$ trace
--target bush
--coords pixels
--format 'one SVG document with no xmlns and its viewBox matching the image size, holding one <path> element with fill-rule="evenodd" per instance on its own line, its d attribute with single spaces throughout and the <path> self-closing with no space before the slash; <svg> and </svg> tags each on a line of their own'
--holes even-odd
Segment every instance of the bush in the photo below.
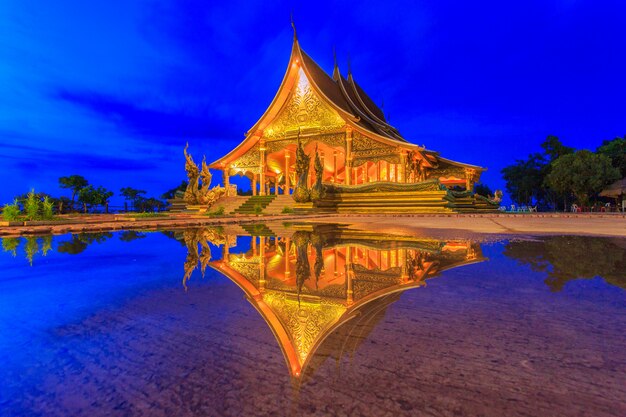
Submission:
<svg viewBox="0 0 626 417">
<path fill-rule="evenodd" d="M 290 214 L 294 212 L 294 210 L 290 207 L 285 207 L 282 209 L 282 213 L 285 214 Z"/>
<path fill-rule="evenodd" d="M 50 200 L 48 196 L 45 196 L 42 205 L 42 218 L 45 220 L 51 220 L 53 217 L 53 204 Z"/>
<path fill-rule="evenodd" d="M 40 218 L 39 210 L 40 206 L 40 202 L 35 193 L 34 188 L 28 194 L 25 203 L 24 202 L 26 216 L 28 220 L 36 220 Z"/>
<path fill-rule="evenodd" d="M 262 214 L 263 210 L 262 206 L 259 204 L 255 204 L 254 207 L 254 213 L 258 215 L 258 214 Z"/>
<path fill-rule="evenodd" d="M 17 200 L 13 200 L 15 201 L 11 204 L 6 204 L 3 209 L 2 216 L 5 221 L 12 221 L 17 220 L 21 213 Z"/>
<path fill-rule="evenodd" d="M 167 217 L 168 215 L 163 213 L 147 212 L 143 212 L 139 213 L 134 213 L 130 214 L 129 213 L 130 217 L 139 218 L 144 218 L 163 217 Z"/>
<path fill-rule="evenodd" d="M 219 206 L 213 211 L 205 213 L 209 216 L 220 216 L 225 214 L 225 209 L 223 206 Z"/>
</svg>

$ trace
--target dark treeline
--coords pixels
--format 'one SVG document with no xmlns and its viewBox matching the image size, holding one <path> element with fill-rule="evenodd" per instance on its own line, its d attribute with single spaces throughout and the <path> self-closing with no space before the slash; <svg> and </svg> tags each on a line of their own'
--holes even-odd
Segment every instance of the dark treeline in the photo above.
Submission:
<svg viewBox="0 0 626 417">
<path fill-rule="evenodd" d="M 618 137 L 612 140 L 606 140 L 594 152 L 587 150 L 579 150 L 566 146 L 555 136 L 550 136 L 541 144 L 542 152 L 530 154 L 526 159 L 518 160 L 513 164 L 504 168 L 502 173 L 506 183 L 506 190 L 514 203 L 521 205 L 537 205 L 543 210 L 566 210 L 574 203 L 587 208 L 590 204 L 611 199 L 600 199 L 597 194 L 609 184 L 626 176 L 626 138 Z"/>
<path fill-rule="evenodd" d="M 75 212 L 89 213 L 100 212 L 110 213 L 110 200 L 116 193 L 102 186 L 91 185 L 86 178 L 80 175 L 71 175 L 59 178 L 59 187 L 68 191 L 68 195 L 56 196 L 32 190 L 28 193 L 17 196 L 11 204 L 6 204 L 1 211 L 5 220 L 14 220 L 22 218 L 29 220 L 46 220 L 52 218 L 52 213 L 61 214 Z M 159 198 L 146 196 L 146 191 L 129 187 L 123 187 L 119 192 L 119 196 L 124 198 L 124 207 L 114 211 L 160 212 L 168 208 L 167 200 L 175 197 L 185 190 L 188 182 L 184 181 L 178 186 L 167 191 Z"/>
</svg>

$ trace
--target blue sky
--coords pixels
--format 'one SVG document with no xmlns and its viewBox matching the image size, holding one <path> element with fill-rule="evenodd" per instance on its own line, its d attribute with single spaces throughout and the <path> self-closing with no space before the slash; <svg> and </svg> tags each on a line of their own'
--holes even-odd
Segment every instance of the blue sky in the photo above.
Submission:
<svg viewBox="0 0 626 417">
<path fill-rule="evenodd" d="M 595 149 L 603 140 L 626 134 L 626 3 L 619 1 L 454 2 L 450 1 L 325 2 L 209 1 L 183 0 L 161 1 L 112 0 L 104 2 L 1 0 L 0 9 L 0 173 L 5 180 L 0 191 L 0 204 L 31 188 L 59 195 L 58 176 L 77 174 L 117 192 L 124 186 L 144 189 L 156 197 L 185 179 L 182 149 L 187 141 L 196 161 L 216 159 L 238 144 L 271 101 L 284 73 L 293 39 L 289 16 L 293 12 L 301 45 L 326 71 L 332 71 L 334 46 L 344 73 L 349 53 L 354 77 L 378 104 L 382 102 L 391 122 L 409 140 L 440 152 L 445 157 L 488 167 L 482 179 L 493 187 L 503 188 L 500 168 L 537 150 L 547 135 L 556 135 L 571 147 Z"/>
</svg>

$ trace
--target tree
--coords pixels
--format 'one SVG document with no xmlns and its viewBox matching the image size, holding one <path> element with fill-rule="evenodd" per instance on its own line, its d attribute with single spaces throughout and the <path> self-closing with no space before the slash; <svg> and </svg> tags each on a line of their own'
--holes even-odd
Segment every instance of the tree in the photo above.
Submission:
<svg viewBox="0 0 626 417">
<path fill-rule="evenodd" d="M 475 185 L 474 189 L 474 193 L 478 195 L 480 195 L 486 197 L 492 196 L 494 194 L 490 187 L 485 184 L 480 183 Z"/>
<path fill-rule="evenodd" d="M 73 175 L 66 177 L 59 177 L 59 184 L 61 188 L 68 189 L 72 190 L 72 194 L 71 201 L 73 206 L 75 199 L 75 197 L 80 190 L 84 188 L 88 185 L 88 181 L 83 177 L 79 175 Z"/>
<path fill-rule="evenodd" d="M 622 178 L 626 177 L 626 135 L 623 139 L 618 137 L 612 140 L 607 140 L 603 141 L 602 145 L 597 149 L 597 153 L 605 155 L 611 159 L 612 165 L 620 170 L 621 179 Z"/>
<path fill-rule="evenodd" d="M 515 164 L 504 168 L 502 171 L 503 176 L 506 182 L 506 189 L 512 200 L 518 204 L 531 204 L 533 199 L 540 200 L 543 196 L 543 177 L 542 173 L 545 162 L 540 154 L 533 154 L 526 160 L 517 160 Z"/>
<path fill-rule="evenodd" d="M 579 203 L 584 206 L 588 204 L 590 196 L 599 192 L 603 187 L 619 178 L 619 170 L 612 166 L 610 158 L 602 154 L 595 154 L 587 150 L 581 150 L 571 154 L 563 155 L 555 160 L 552 164 L 552 169 L 545 182 L 551 188 L 562 194 L 570 193 L 574 195 Z"/>
<path fill-rule="evenodd" d="M 141 194 L 145 194 L 147 192 L 143 190 L 134 189 L 130 187 L 125 187 L 120 189 L 120 194 L 124 197 L 127 202 L 131 202 L 133 209 L 135 208 L 137 201 L 139 198 Z"/>
<path fill-rule="evenodd" d="M 84 212 L 87 212 L 87 207 L 92 207 L 100 205 L 108 205 L 108 201 L 113 194 L 114 193 L 110 191 L 101 186 L 96 187 L 89 185 L 79 191 L 79 201 L 83 204 L 84 208 Z"/>
<path fill-rule="evenodd" d="M 163 194 L 162 193 L 161 198 L 166 200 L 175 198 L 177 193 L 180 192 L 184 192 L 186 189 L 189 181 L 183 180 L 181 184 L 179 186 L 174 188 L 167 191 Z"/>
</svg>

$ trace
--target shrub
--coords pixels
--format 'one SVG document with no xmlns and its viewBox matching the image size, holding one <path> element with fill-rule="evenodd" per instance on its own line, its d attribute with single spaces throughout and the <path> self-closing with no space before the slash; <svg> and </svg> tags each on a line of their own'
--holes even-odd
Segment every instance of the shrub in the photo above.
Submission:
<svg viewBox="0 0 626 417">
<path fill-rule="evenodd" d="M 40 206 L 40 202 L 35 193 L 33 188 L 28 194 L 24 205 L 25 207 L 26 216 L 28 220 L 37 220 L 40 216 L 39 212 Z"/>
<path fill-rule="evenodd" d="M 254 213 L 258 215 L 258 214 L 262 214 L 263 210 L 262 206 L 259 204 L 255 204 L 254 207 Z"/>
<path fill-rule="evenodd" d="M 3 209 L 2 216 L 4 220 L 8 221 L 12 221 L 17 220 L 21 213 L 20 210 L 17 200 L 13 200 L 15 201 L 11 204 L 6 204 Z"/>
<path fill-rule="evenodd" d="M 225 214 L 225 208 L 222 206 L 218 206 L 214 211 L 208 212 L 207 213 L 208 216 L 220 216 Z"/>
<path fill-rule="evenodd" d="M 285 207 L 282 209 L 282 213 L 285 214 L 290 214 L 294 212 L 292 208 L 290 207 Z"/>
<path fill-rule="evenodd" d="M 45 196 L 42 205 L 42 218 L 45 220 L 51 220 L 53 217 L 53 204 L 50 200 L 48 196 Z"/>
</svg>

